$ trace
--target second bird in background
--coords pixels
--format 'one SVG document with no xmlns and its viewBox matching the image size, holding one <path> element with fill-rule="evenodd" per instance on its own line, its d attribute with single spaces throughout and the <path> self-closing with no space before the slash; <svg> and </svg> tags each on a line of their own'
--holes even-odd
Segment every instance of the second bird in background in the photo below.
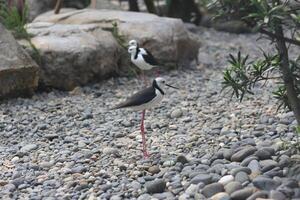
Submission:
<svg viewBox="0 0 300 200">
<path fill-rule="evenodd" d="M 142 70 L 142 75 L 145 82 L 146 82 L 144 71 L 150 70 L 159 66 L 159 64 L 152 54 L 148 50 L 144 48 L 140 48 L 139 45 L 136 40 L 132 40 L 129 42 L 129 46 L 128 51 L 131 55 L 131 62 L 137 66 L 138 68 Z M 157 76 L 159 75 L 158 70 L 156 70 L 156 74 Z"/>
</svg>

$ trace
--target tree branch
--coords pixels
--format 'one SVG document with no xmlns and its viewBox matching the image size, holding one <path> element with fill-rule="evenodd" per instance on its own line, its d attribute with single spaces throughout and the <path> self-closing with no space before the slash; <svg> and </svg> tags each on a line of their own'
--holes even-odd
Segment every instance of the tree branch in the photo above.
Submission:
<svg viewBox="0 0 300 200">
<path fill-rule="evenodd" d="M 288 43 L 293 44 L 299 46 L 300 46 L 300 41 L 289 38 L 283 37 L 285 36 L 280 36 L 266 30 L 262 28 L 258 31 L 261 33 L 269 36 L 269 37 L 283 40 Z"/>
</svg>

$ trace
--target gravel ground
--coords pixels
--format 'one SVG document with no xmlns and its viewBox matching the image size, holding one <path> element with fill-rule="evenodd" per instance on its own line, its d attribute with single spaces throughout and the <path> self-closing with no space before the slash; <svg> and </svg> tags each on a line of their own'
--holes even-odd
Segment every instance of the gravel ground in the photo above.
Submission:
<svg viewBox="0 0 300 200">
<path fill-rule="evenodd" d="M 146 112 L 147 145 L 151 155 L 150 159 L 142 159 L 141 138 L 139 131 L 140 114 L 129 110 L 111 110 L 109 109 L 140 88 L 137 80 L 126 78 L 115 78 L 107 81 L 81 88 L 77 88 L 70 92 L 55 91 L 37 94 L 31 99 L 14 99 L 0 104 L 0 195 L 5 199 L 110 199 L 114 200 L 123 199 L 181 199 L 206 199 L 223 200 L 230 199 L 237 200 L 254 199 L 258 197 L 276 199 L 300 199 L 300 175 L 299 155 L 284 147 L 285 141 L 295 142 L 297 138 L 292 128 L 297 124 L 291 112 L 277 111 L 276 101 L 270 95 L 275 83 L 270 83 L 264 88 L 255 88 L 256 95 L 247 97 L 242 103 L 230 98 L 226 93 L 221 93 L 222 71 L 225 67 L 228 54 L 240 50 L 251 54 L 254 59 L 262 55 L 257 46 L 267 47 L 268 41 L 262 40 L 256 42 L 257 35 L 238 35 L 218 32 L 208 29 L 196 30 L 203 42 L 199 55 L 199 65 L 162 73 L 168 82 L 181 90 L 168 89 L 166 97 L 158 108 Z M 300 49 L 291 49 L 291 55 L 296 56 Z"/>
</svg>

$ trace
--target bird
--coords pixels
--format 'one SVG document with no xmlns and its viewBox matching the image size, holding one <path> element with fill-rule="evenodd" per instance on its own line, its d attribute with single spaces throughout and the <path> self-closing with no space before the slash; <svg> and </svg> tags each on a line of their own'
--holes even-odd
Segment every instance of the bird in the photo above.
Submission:
<svg viewBox="0 0 300 200">
<path fill-rule="evenodd" d="M 126 100 L 123 102 L 115 106 L 113 109 L 129 108 L 135 111 L 141 111 L 142 109 L 142 115 L 140 129 L 142 137 L 143 152 L 144 158 L 150 157 L 147 151 L 145 134 L 144 125 L 145 115 L 145 111 L 150 109 L 158 105 L 162 100 L 165 94 L 165 86 L 170 87 L 176 89 L 180 89 L 171 85 L 167 84 L 165 79 L 161 77 L 158 77 L 153 80 L 152 85 L 134 94 Z"/>
<path fill-rule="evenodd" d="M 159 64 L 158 62 L 152 54 L 148 50 L 144 48 L 140 48 L 138 42 L 135 40 L 130 40 L 128 44 L 129 44 L 128 52 L 131 54 L 131 62 L 137 66 L 138 68 L 142 70 L 144 82 L 145 80 L 144 71 L 146 70 L 150 70 L 159 66 Z M 159 76 L 159 72 L 160 71 L 156 70 L 156 75 Z"/>
</svg>

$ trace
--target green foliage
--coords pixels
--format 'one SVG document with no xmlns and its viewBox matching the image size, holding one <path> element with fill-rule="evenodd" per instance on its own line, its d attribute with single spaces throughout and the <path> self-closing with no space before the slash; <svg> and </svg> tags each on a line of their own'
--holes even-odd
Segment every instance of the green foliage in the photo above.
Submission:
<svg viewBox="0 0 300 200">
<path fill-rule="evenodd" d="M 224 88 L 228 88 L 232 89 L 232 94 L 241 100 L 243 99 L 245 94 L 253 94 L 252 89 L 259 82 L 266 82 L 271 79 L 277 79 L 278 88 L 273 93 L 276 99 L 280 101 L 278 108 L 283 107 L 293 110 L 298 123 L 300 124 L 300 57 L 294 61 L 289 60 L 288 51 L 289 49 L 285 43 L 288 43 L 300 46 L 299 35 L 299 26 L 300 16 L 299 18 L 300 9 L 295 9 L 289 1 L 271 0 L 212 0 L 211 4 L 218 14 L 217 17 L 221 16 L 223 17 L 235 15 L 252 27 L 266 36 L 277 49 L 277 53 L 273 55 L 269 55 L 263 51 L 263 58 L 256 61 L 248 62 L 248 55 L 244 57 L 239 52 L 237 56 L 229 55 L 229 66 L 224 72 Z M 290 33 L 290 37 L 286 36 Z"/>
<path fill-rule="evenodd" d="M 112 29 L 111 31 L 113 36 L 122 47 L 126 49 L 127 48 L 126 39 L 125 41 L 125 36 L 121 34 L 120 34 L 117 22 L 113 22 L 112 25 Z"/>
<path fill-rule="evenodd" d="M 10 8 L 5 5 L 7 4 L 2 4 L 4 3 L 0 4 L 0 20 L 7 29 L 12 31 L 12 32 L 16 39 L 17 38 L 27 38 L 28 36 L 28 34 L 25 28 L 23 27 L 25 26 L 28 13 L 28 7 L 29 6 L 25 5 L 21 13 L 16 6 L 14 6 Z"/>
<path fill-rule="evenodd" d="M 249 55 L 243 57 L 239 51 L 236 57 L 231 54 L 229 55 L 230 59 L 227 61 L 230 63 L 229 67 L 225 70 L 223 74 L 224 78 L 223 85 L 224 85 L 223 90 L 227 88 L 232 89 L 232 96 L 234 95 L 242 101 L 246 93 L 253 94 L 252 89 L 258 82 L 265 81 L 269 79 L 273 79 L 278 77 L 270 77 L 271 72 L 278 68 L 279 63 L 279 59 L 278 55 L 269 55 L 264 52 L 264 58 L 258 60 L 254 62 L 248 62 Z"/>
</svg>

